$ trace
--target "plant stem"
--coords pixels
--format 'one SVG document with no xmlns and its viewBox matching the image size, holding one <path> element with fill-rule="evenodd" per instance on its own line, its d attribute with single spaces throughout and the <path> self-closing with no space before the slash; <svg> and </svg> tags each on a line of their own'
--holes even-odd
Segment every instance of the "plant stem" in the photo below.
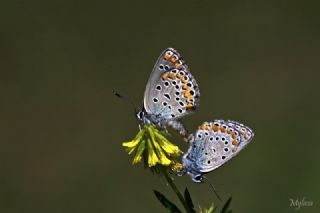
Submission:
<svg viewBox="0 0 320 213">
<path fill-rule="evenodd" d="M 192 212 L 189 207 L 185 201 L 184 197 L 182 195 L 174 183 L 172 179 L 168 174 L 165 168 L 161 168 L 161 170 L 168 183 L 179 199 L 187 213 L 192 213 Z"/>
</svg>

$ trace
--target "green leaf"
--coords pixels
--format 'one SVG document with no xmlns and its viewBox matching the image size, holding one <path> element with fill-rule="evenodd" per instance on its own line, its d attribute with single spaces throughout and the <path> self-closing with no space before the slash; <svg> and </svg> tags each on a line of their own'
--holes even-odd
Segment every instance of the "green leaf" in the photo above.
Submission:
<svg viewBox="0 0 320 213">
<path fill-rule="evenodd" d="M 232 199 L 232 197 L 230 197 L 226 202 L 223 207 L 220 213 L 231 213 L 231 210 L 228 210 L 229 207 Z"/>
<path fill-rule="evenodd" d="M 182 213 L 175 204 L 174 204 L 170 201 L 161 193 L 155 190 L 154 191 L 154 192 L 157 198 L 165 207 L 165 208 L 169 209 L 171 213 Z"/>
<path fill-rule="evenodd" d="M 186 187 L 184 194 L 184 198 L 192 213 L 196 213 L 195 208 L 194 210 L 194 205 L 191 198 L 190 194 L 187 188 Z"/>
</svg>

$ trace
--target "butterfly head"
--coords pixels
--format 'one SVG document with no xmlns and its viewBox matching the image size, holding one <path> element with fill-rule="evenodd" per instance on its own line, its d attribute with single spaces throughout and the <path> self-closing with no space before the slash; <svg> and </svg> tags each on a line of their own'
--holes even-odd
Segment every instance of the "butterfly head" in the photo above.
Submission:
<svg viewBox="0 0 320 213">
<path fill-rule="evenodd" d="M 142 109 L 138 109 L 140 110 L 135 110 L 135 115 L 139 123 L 143 123 L 145 118 L 145 111 Z"/>
</svg>

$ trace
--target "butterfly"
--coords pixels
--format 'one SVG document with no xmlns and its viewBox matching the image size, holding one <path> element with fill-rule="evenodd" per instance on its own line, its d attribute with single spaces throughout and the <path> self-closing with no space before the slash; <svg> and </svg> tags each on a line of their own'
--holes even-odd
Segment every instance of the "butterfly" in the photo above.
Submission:
<svg viewBox="0 0 320 213">
<path fill-rule="evenodd" d="M 183 170 L 181 174 L 185 173 L 189 174 L 194 182 L 199 183 L 204 182 L 204 177 L 203 175 L 216 169 L 224 164 L 234 157 L 251 141 L 254 136 L 253 131 L 248 127 L 238 122 L 234 121 L 215 120 L 212 122 L 205 122 L 200 126 L 198 128 L 196 132 L 189 137 L 189 149 L 183 156 L 182 163 L 183 161 Z"/>
<path fill-rule="evenodd" d="M 148 81 L 146 87 L 144 94 L 143 105 L 141 109 L 135 113 L 140 125 L 141 124 L 154 124 L 160 127 L 165 127 L 169 126 L 180 132 L 181 135 L 186 135 L 187 131 L 179 120 L 181 118 L 193 112 L 198 108 L 200 99 L 200 93 L 198 85 L 185 62 L 182 58 L 178 51 L 172 48 L 168 48 L 162 52 L 155 64 Z"/>
</svg>

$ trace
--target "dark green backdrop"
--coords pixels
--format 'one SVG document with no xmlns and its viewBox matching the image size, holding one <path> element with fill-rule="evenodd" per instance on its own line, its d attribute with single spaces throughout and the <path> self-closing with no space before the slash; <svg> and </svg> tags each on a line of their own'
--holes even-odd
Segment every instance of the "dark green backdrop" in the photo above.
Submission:
<svg viewBox="0 0 320 213">
<path fill-rule="evenodd" d="M 314 206 L 301 208 L 299 212 L 319 212 L 320 191 L 319 152 L 320 105 L 319 70 L 319 4 L 314 1 L 255 1 L 215 0 L 171 1 L 10 1 L 4 0 L 0 5 L 0 212 L 9 213 L 126 212 L 164 212 L 165 210 L 153 195 L 152 189 L 157 189 L 177 201 L 163 179 L 138 166 L 131 166 L 131 159 L 121 146 L 122 142 L 132 139 L 139 129 L 131 108 L 110 93 L 114 89 L 125 94 L 137 103 L 141 104 L 145 85 L 155 61 L 162 50 L 170 46 L 180 50 L 201 88 L 201 106 L 198 112 L 184 120 L 187 127 L 192 130 L 203 121 L 218 118 L 239 120 L 250 126 L 256 133 L 254 140 L 240 155 L 208 176 L 219 190 L 224 199 L 233 196 L 232 208 L 237 212 L 297 212 L 290 206 L 289 199 L 305 198 L 314 202 Z M 208 207 L 213 200 L 218 203 L 207 185 L 194 185 L 188 177 L 177 178 L 177 183 L 180 188 L 188 186 L 197 204 Z M 176 140 L 177 144 L 182 145 L 182 140 Z"/>
</svg>

